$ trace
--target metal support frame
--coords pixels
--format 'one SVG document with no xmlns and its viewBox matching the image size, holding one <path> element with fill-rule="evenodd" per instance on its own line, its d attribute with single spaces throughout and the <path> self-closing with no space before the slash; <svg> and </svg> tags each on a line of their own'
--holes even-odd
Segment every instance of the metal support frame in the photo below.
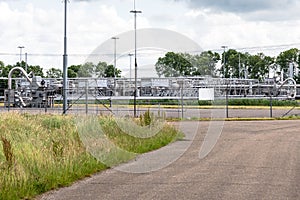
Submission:
<svg viewBox="0 0 300 200">
<path fill-rule="evenodd" d="M 138 14 L 142 13 L 142 11 L 137 11 L 136 8 L 135 4 L 135 0 L 134 1 L 134 10 L 133 10 L 129 12 L 134 14 L 134 34 L 135 48 L 134 52 L 135 60 L 135 82 L 134 99 L 134 117 L 137 117 L 136 105 L 137 103 L 136 104 L 137 94 L 137 66 L 138 68 L 137 63 L 137 25 L 136 21 L 137 15 Z"/>
<path fill-rule="evenodd" d="M 117 39 L 118 41 L 119 37 L 112 37 L 111 39 L 115 40 L 114 41 L 114 73 L 113 71 L 114 77 L 114 96 L 116 96 L 116 76 L 117 60 L 116 56 L 117 52 Z"/>
<path fill-rule="evenodd" d="M 68 96 L 67 98 L 68 90 L 68 83 L 67 64 L 68 60 L 67 49 L 67 6 L 68 0 L 64 0 L 64 47 L 63 64 L 63 114 L 66 114 L 68 107 Z"/>
</svg>

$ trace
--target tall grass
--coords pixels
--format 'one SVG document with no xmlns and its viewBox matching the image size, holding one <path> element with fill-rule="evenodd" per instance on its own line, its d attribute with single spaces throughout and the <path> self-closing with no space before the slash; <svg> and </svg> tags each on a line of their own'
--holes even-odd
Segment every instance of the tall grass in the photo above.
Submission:
<svg viewBox="0 0 300 200">
<path fill-rule="evenodd" d="M 69 185 L 75 181 L 99 171 L 108 167 L 88 153 L 80 138 L 74 117 L 70 116 L 46 115 L 36 115 L 9 113 L 0 115 L 0 199 L 24 199 L 32 197 L 52 189 Z M 141 153 L 155 149 L 165 145 L 177 138 L 180 134 L 173 128 L 166 125 L 158 134 L 153 137 L 144 139 L 133 137 L 124 133 L 119 129 L 112 125 L 116 122 L 112 117 L 97 119 L 110 140 L 127 150 L 136 153 Z M 126 160 L 118 160 L 121 162 Z"/>
</svg>

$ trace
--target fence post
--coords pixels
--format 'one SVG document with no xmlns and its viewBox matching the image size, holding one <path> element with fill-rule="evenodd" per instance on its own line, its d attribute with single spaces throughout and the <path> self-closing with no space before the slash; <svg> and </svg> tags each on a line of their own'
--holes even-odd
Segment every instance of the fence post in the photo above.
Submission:
<svg viewBox="0 0 300 200">
<path fill-rule="evenodd" d="M 270 92 L 270 118 L 274 117 L 273 116 L 272 107 L 272 94 Z"/>
<path fill-rule="evenodd" d="M 228 83 L 226 86 L 226 118 L 229 118 L 228 107 Z"/>
<path fill-rule="evenodd" d="M 88 113 L 88 80 L 86 80 L 85 83 L 85 111 L 87 115 Z"/>
</svg>

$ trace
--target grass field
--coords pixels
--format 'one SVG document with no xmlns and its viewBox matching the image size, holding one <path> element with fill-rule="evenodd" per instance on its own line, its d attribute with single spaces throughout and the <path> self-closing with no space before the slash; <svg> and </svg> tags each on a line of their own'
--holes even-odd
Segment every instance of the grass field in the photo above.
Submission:
<svg viewBox="0 0 300 200">
<path fill-rule="evenodd" d="M 74 116 L 47 115 L 37 115 L 25 114 L 7 113 L 0 116 L 0 125 L 1 129 L 0 136 L 0 199 L 26 199 L 56 188 L 69 185 L 75 181 L 107 168 L 107 163 L 105 164 L 97 157 L 91 155 L 91 151 L 87 151 L 87 147 L 83 144 L 78 125 Z M 184 136 L 175 129 L 165 123 L 160 131 L 151 137 L 144 138 L 126 134 L 119 128 L 115 119 L 111 117 L 95 117 L 92 119 L 98 123 L 104 132 L 105 137 L 113 143 L 128 152 L 132 152 L 129 156 L 123 155 L 107 154 L 109 158 L 113 160 L 113 166 L 133 158 L 132 156 L 159 148 L 177 139 Z M 142 117 L 133 121 L 139 125 L 147 127 L 147 117 Z M 90 133 L 89 129 L 84 130 Z"/>
</svg>

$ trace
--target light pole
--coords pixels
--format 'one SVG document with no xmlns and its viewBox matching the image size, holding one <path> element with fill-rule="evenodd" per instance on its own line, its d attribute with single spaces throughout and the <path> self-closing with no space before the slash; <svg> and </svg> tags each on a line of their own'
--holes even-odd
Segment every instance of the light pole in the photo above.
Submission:
<svg viewBox="0 0 300 200">
<path fill-rule="evenodd" d="M 22 46 L 18 46 L 18 47 L 20 50 L 20 67 L 22 67 L 22 49 L 26 47 Z"/>
<path fill-rule="evenodd" d="M 27 74 L 28 63 L 27 65 L 27 57 L 28 55 L 29 54 L 25 53 L 25 70 Z"/>
<path fill-rule="evenodd" d="M 183 92 L 184 82 L 184 78 L 180 78 L 178 81 L 180 89 L 180 93 L 181 103 L 181 119 L 185 118 L 184 117 L 183 109 L 184 111 L 183 106 Z"/>
<path fill-rule="evenodd" d="M 241 67 L 241 61 L 240 52 L 238 53 L 239 57 L 239 61 L 238 68 L 239 72 L 238 77 L 240 80 Z"/>
<path fill-rule="evenodd" d="M 228 73 L 228 69 L 226 67 L 226 60 L 225 55 L 227 46 L 222 46 L 220 47 L 224 49 L 223 58 L 223 64 L 224 68 L 225 78 L 229 78 L 227 77 Z M 228 88 L 228 82 L 226 85 L 226 118 L 230 117 L 229 116 L 228 111 L 228 91 L 229 93 Z"/>
<path fill-rule="evenodd" d="M 117 52 L 117 43 L 116 41 L 120 38 L 116 37 L 115 37 L 110 38 L 114 40 L 114 73 L 113 71 L 114 77 L 114 96 L 116 96 L 116 76 L 117 60 L 116 56 Z"/>
<path fill-rule="evenodd" d="M 224 71 L 225 69 L 224 74 L 225 72 L 224 76 L 225 74 L 225 78 L 228 78 L 226 77 L 228 74 L 227 75 L 228 71 L 226 67 L 226 57 L 225 59 L 226 48 L 228 48 L 228 46 L 221 46 L 221 49 L 222 47 L 224 51 L 222 52 L 224 52 L 223 61 Z"/>
<path fill-rule="evenodd" d="M 67 52 L 67 1 L 69 0 L 64 0 L 64 47 L 63 64 L 63 114 L 66 114 L 67 110 L 67 103 L 68 105 L 67 99 L 68 85 L 67 80 L 68 82 L 67 73 L 67 63 L 68 59 Z"/>
<path fill-rule="evenodd" d="M 136 105 L 137 89 L 137 25 L 136 21 L 137 15 L 138 14 L 142 13 L 142 11 L 137 11 L 136 8 L 135 4 L 135 0 L 134 1 L 134 10 L 133 10 L 129 12 L 134 14 L 134 32 L 135 32 L 134 36 L 135 46 L 135 54 L 134 52 L 135 60 L 135 83 L 134 100 L 134 117 L 137 117 L 136 112 Z"/>
<path fill-rule="evenodd" d="M 132 71 L 132 56 L 135 55 L 131 53 L 127 55 L 130 57 L 130 83 L 131 85 Z"/>
</svg>

